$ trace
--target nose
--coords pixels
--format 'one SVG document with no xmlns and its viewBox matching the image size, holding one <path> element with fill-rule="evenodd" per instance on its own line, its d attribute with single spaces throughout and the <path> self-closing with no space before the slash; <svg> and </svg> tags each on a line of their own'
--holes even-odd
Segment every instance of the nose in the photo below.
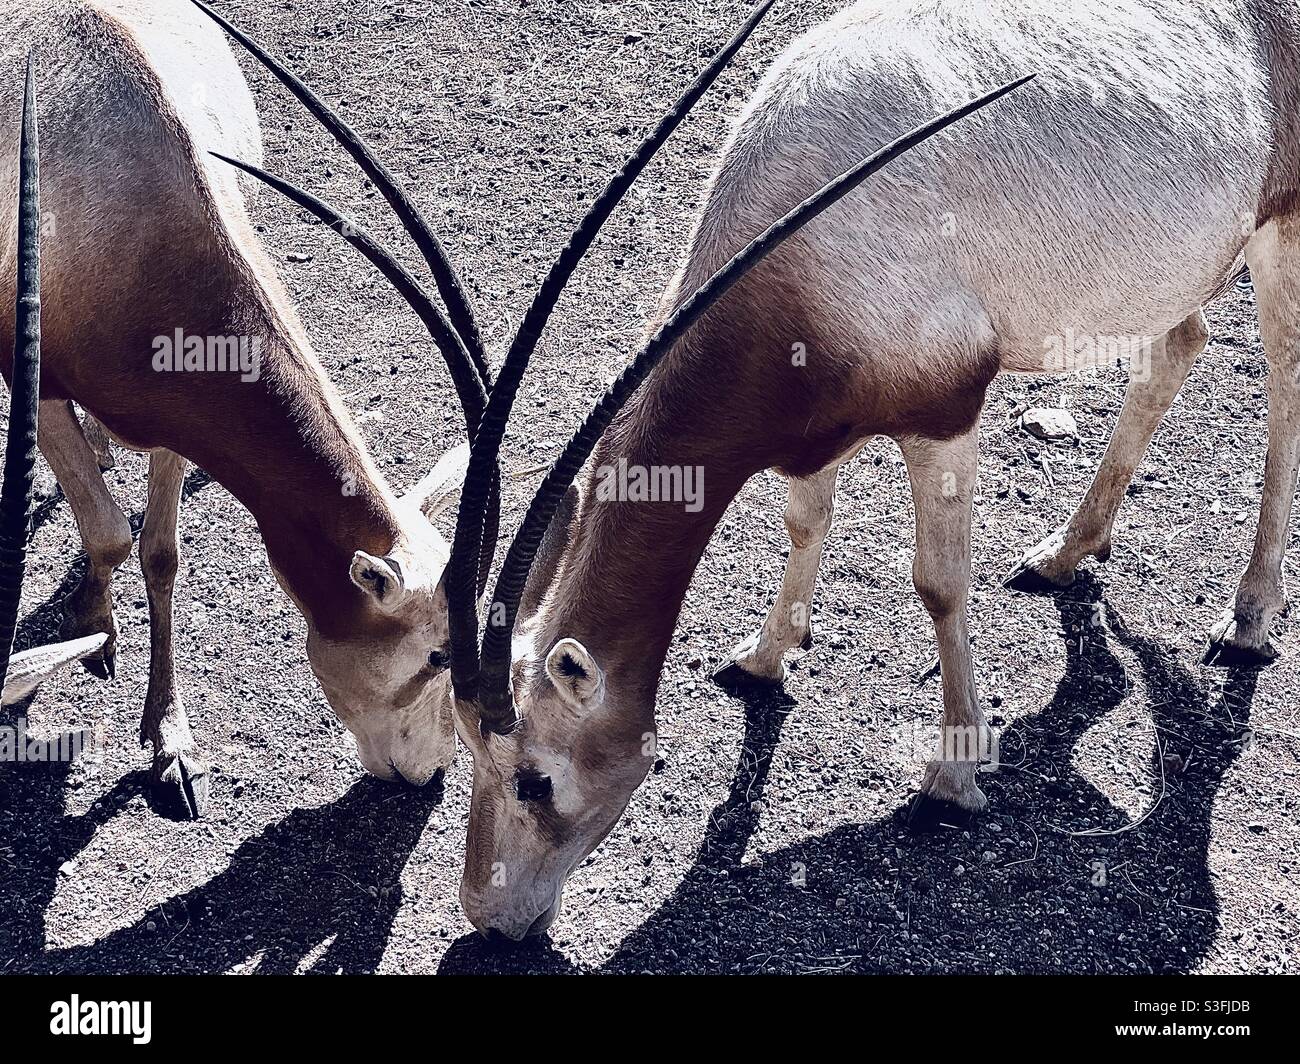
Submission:
<svg viewBox="0 0 1300 1064">
<path fill-rule="evenodd" d="M 544 934 L 554 922 L 561 908 L 561 897 L 557 895 L 553 903 L 535 917 L 530 923 L 525 923 L 524 918 L 514 921 L 499 919 L 483 928 L 475 920 L 476 926 L 480 926 L 480 932 L 488 943 L 496 947 L 506 947 L 515 946 L 526 939 Z"/>
</svg>

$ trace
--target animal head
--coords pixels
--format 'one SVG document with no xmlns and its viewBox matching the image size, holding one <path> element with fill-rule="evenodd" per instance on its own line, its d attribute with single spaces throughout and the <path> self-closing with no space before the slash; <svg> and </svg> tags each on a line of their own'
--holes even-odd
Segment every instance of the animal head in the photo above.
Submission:
<svg viewBox="0 0 1300 1064">
<path fill-rule="evenodd" d="M 393 543 L 381 557 L 358 548 L 348 562 L 345 576 L 361 597 L 361 610 L 347 610 L 348 630 L 324 632 L 309 622 L 308 658 L 331 707 L 356 738 L 360 759 L 368 771 L 380 777 L 425 785 L 450 764 L 456 747 L 448 699 L 448 612 L 441 580 L 451 549 L 430 522 L 457 500 L 469 455 L 468 442 L 453 450 L 394 508 L 397 528 Z M 313 213 L 362 253 L 387 279 L 424 322 L 449 369 L 471 439 L 484 410 L 491 381 L 474 314 L 443 249 L 416 206 L 372 151 L 325 102 L 277 59 L 202 2 L 194 3 L 242 45 L 300 100 L 348 152 L 383 195 L 419 249 L 434 278 L 446 313 L 423 283 L 361 227 L 315 196 L 249 163 L 218 155 Z M 498 498 L 493 487 L 484 526 L 495 531 Z"/>
<path fill-rule="evenodd" d="M 423 786 L 436 778 L 454 760 L 455 740 L 449 705 L 448 613 L 441 580 L 451 549 L 431 522 L 458 499 L 469 451 L 466 443 L 445 454 L 434 469 L 397 506 L 400 534 L 390 551 L 380 558 L 358 549 L 352 557 L 346 575 L 362 599 L 361 615 L 342 635 L 328 634 L 309 626 L 307 649 L 309 661 L 332 709 L 354 735 L 361 763 L 373 776 Z"/>
<path fill-rule="evenodd" d="M 520 661 L 517 702 L 521 722 L 503 734 L 481 728 L 479 719 L 459 702 L 456 717 L 457 731 L 473 756 L 474 772 L 465 864 L 459 898 L 468 917 L 478 930 L 516 941 L 545 931 L 559 913 L 566 879 L 612 830 L 653 762 L 654 734 L 641 724 L 643 706 L 625 713 L 613 702 L 603 669 L 580 642 L 563 638 L 536 660 Z"/>
</svg>

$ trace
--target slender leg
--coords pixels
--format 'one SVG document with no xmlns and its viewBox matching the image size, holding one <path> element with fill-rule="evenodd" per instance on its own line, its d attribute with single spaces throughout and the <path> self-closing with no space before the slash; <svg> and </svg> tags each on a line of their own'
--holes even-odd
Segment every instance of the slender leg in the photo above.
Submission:
<svg viewBox="0 0 1300 1064">
<path fill-rule="evenodd" d="M 937 638 L 942 680 L 943 712 L 941 738 L 936 757 L 927 767 L 912 816 L 913 825 L 920 828 L 963 820 L 986 807 L 987 799 L 975 781 L 979 760 L 992 746 L 976 691 L 967 621 L 971 558 L 970 531 L 978 452 L 978 423 L 963 435 L 943 442 L 910 436 L 899 441 L 908 468 L 916 514 L 916 552 L 913 571 L 915 588 L 933 621 Z"/>
<path fill-rule="evenodd" d="M 91 414 L 85 413 L 82 422 L 82 429 L 88 443 L 95 454 L 101 471 L 108 471 L 115 468 L 115 460 L 108 435 L 102 424 Z"/>
<path fill-rule="evenodd" d="M 173 639 L 173 593 L 179 553 L 177 519 L 186 461 L 171 451 L 157 450 L 150 453 L 147 506 L 140 541 L 140 553 L 150 612 L 151 653 L 149 679 L 140 733 L 142 745 L 149 742 L 153 748 L 152 780 L 161 805 L 197 819 L 208 805 L 208 771 L 194 741 L 184 708 L 175 686 Z"/>
<path fill-rule="evenodd" d="M 1300 304 L 1300 217 L 1272 221 L 1254 236 L 1246 251 L 1255 287 L 1261 334 L 1269 367 L 1269 433 L 1261 511 L 1251 558 L 1240 582 L 1233 603 L 1212 628 L 1205 658 L 1206 664 L 1265 663 L 1277 655 L 1270 637 L 1270 624 L 1286 604 L 1285 587 L 1282 569 L 1300 464 L 1300 321 L 1295 316 Z"/>
<path fill-rule="evenodd" d="M 1104 562 L 1109 558 L 1113 524 L 1128 487 L 1163 416 L 1179 392 L 1193 364 L 1206 345 L 1208 333 L 1203 313 L 1198 311 L 1151 345 L 1149 359 L 1131 366 L 1126 398 L 1116 427 L 1089 491 L 1068 522 L 1024 555 L 1005 583 L 1022 590 L 1070 585 L 1081 558 L 1091 555 Z"/>
<path fill-rule="evenodd" d="M 838 465 L 832 465 L 810 478 L 790 481 L 785 523 L 792 545 L 780 592 L 761 629 L 740 643 L 714 677 L 721 684 L 779 683 L 785 678 L 784 653 L 795 647 L 811 648 L 811 603 L 825 540 L 831 526 Z"/>
<path fill-rule="evenodd" d="M 68 402 L 49 400 L 41 403 L 39 445 L 67 497 L 77 523 L 87 557 L 86 570 L 80 584 L 65 600 L 62 638 L 69 641 L 104 632 L 109 637 L 101 651 L 85 659 L 86 668 L 103 679 L 114 675 L 117 628 L 112 606 L 111 585 L 113 571 L 129 556 L 133 542 L 130 524 L 109 493 L 96 458 Z"/>
</svg>

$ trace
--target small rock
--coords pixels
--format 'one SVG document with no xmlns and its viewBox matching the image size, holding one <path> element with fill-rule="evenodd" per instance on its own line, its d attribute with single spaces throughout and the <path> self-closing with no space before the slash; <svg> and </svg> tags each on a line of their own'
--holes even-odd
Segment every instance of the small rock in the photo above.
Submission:
<svg viewBox="0 0 1300 1064">
<path fill-rule="evenodd" d="M 1020 419 L 1020 426 L 1030 434 L 1044 441 L 1059 441 L 1078 438 L 1078 428 L 1074 416 L 1067 410 L 1056 408 L 1032 408 L 1024 412 Z"/>
<path fill-rule="evenodd" d="M 286 255 L 287 262 L 296 263 L 306 263 L 312 261 L 312 255 L 303 253 L 291 252 Z"/>
<path fill-rule="evenodd" d="M 59 874 L 65 877 L 70 877 L 76 870 L 78 866 L 76 860 L 68 860 L 61 864 L 59 868 Z"/>
</svg>

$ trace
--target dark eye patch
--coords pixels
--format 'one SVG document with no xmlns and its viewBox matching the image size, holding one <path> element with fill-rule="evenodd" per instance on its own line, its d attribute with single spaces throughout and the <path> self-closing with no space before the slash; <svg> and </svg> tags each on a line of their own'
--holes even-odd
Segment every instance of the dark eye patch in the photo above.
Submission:
<svg viewBox="0 0 1300 1064">
<path fill-rule="evenodd" d="M 450 655 L 448 650 L 444 649 L 431 651 L 428 658 L 428 667 L 436 671 L 440 671 L 446 669 L 450 663 Z"/>
</svg>

